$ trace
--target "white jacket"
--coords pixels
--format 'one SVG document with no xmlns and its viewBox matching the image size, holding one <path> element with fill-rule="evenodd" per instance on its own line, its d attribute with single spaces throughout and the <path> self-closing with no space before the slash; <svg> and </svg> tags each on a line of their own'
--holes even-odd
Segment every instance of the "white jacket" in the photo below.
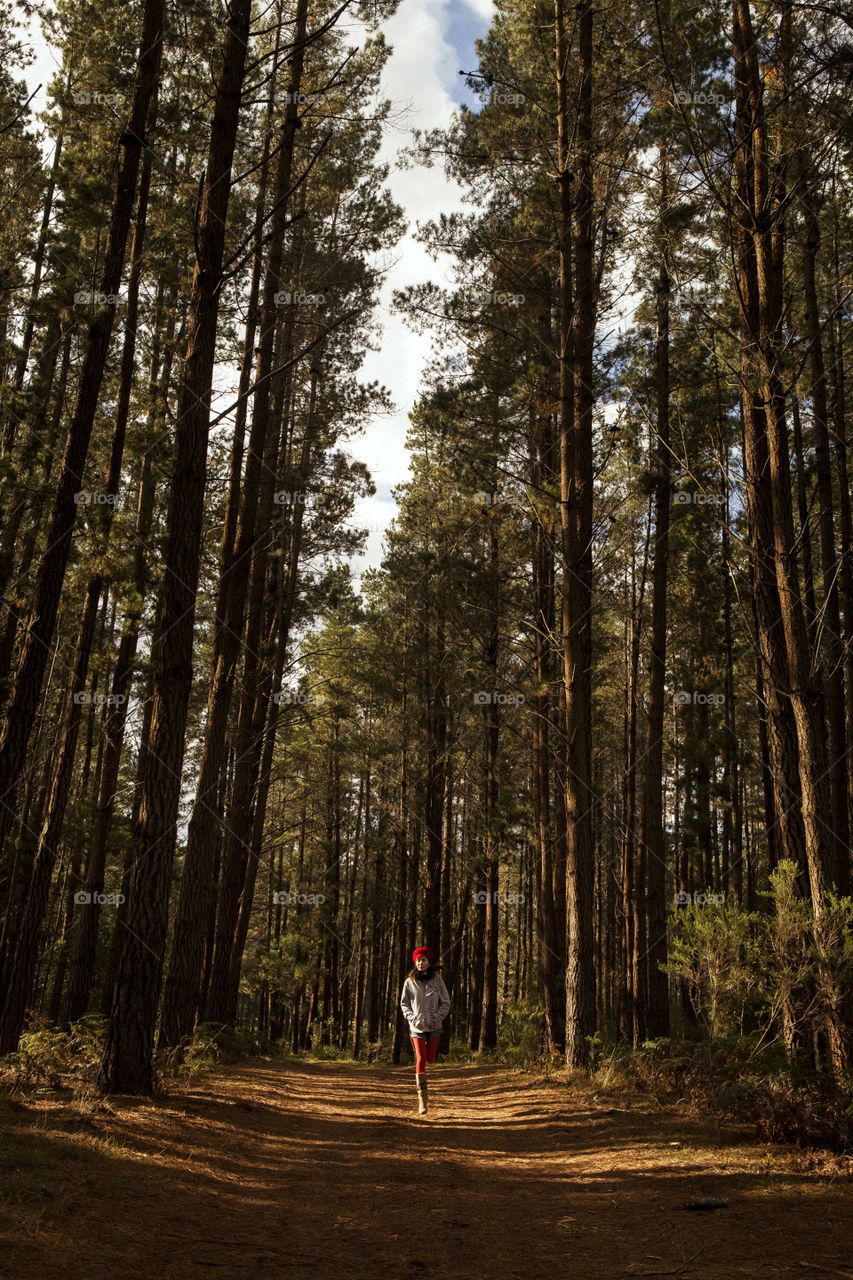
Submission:
<svg viewBox="0 0 853 1280">
<path fill-rule="evenodd" d="M 410 1032 L 414 1035 L 440 1031 L 442 1023 L 450 1008 L 450 998 L 445 984 L 440 974 L 436 970 L 430 978 L 425 980 L 407 977 L 403 987 L 401 999 L 401 1009 L 409 1025 Z"/>
</svg>

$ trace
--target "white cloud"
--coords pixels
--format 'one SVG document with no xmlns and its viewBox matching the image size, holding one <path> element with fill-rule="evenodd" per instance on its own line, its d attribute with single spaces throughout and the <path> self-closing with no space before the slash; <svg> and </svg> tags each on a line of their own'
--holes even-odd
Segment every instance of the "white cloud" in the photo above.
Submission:
<svg viewBox="0 0 853 1280">
<path fill-rule="evenodd" d="M 371 526 L 366 556 L 353 559 L 355 573 L 381 561 L 381 526 L 386 528 L 397 509 L 388 492 L 409 477 L 409 463 L 405 442 L 409 413 L 420 391 L 422 372 L 431 348 L 429 335 L 415 335 L 391 309 L 392 291 L 426 280 L 447 284 L 450 259 L 434 262 L 414 238 L 415 224 L 462 207 L 459 189 L 445 178 L 441 165 L 433 168 L 392 169 L 388 181 L 394 199 L 402 206 L 411 227 L 393 253 L 396 260 L 382 288 L 379 313 L 382 335 L 378 351 L 369 353 L 359 375 L 365 380 L 378 380 L 390 390 L 395 406 L 393 414 L 378 417 L 349 446 L 351 454 L 368 464 L 378 490 L 377 498 L 363 500 L 356 507 L 356 522 Z M 447 38 L 459 0 L 403 0 L 397 12 L 384 26 L 385 37 L 393 50 L 382 76 L 381 94 L 393 102 L 392 119 L 383 143 L 382 158 L 393 165 L 399 151 L 411 143 L 411 130 L 446 126 L 462 94 L 459 72 L 459 56 Z M 43 83 L 34 105 L 39 110 L 45 105 L 45 87 L 57 69 L 57 52 L 45 40 L 37 18 L 30 24 L 30 42 L 37 57 L 27 76 L 31 88 Z M 482 19 L 483 33 L 494 11 L 493 0 L 462 0 L 468 11 Z M 357 43 L 365 36 L 362 24 L 350 22 L 348 36 Z"/>
<path fill-rule="evenodd" d="M 464 0 L 465 6 L 489 23 L 493 17 L 495 10 L 494 0 Z"/>
<path fill-rule="evenodd" d="M 447 180 L 440 166 L 429 169 L 392 170 L 388 180 L 393 196 L 404 208 L 411 227 L 396 251 L 397 262 L 383 286 L 380 318 L 384 330 L 380 349 L 365 360 L 361 376 L 378 379 L 390 389 L 396 406 L 394 414 L 370 424 L 362 436 L 350 445 L 353 454 L 368 463 L 380 496 L 407 479 L 409 470 L 405 440 L 409 413 L 420 391 L 422 371 L 429 354 L 430 337 L 413 334 L 390 308 L 391 291 L 425 280 L 446 284 L 450 258 L 434 262 L 413 236 L 415 224 L 462 207 L 459 187 Z M 383 75 L 382 92 L 399 109 L 406 108 L 401 131 L 390 130 L 384 143 L 383 158 L 390 160 L 409 143 L 408 131 L 446 126 L 459 99 L 458 55 L 443 35 L 450 25 L 452 0 L 405 0 L 383 30 L 393 51 Z M 369 536 L 366 556 L 353 560 L 354 572 L 379 563 L 381 537 L 374 529 Z M 371 524 L 376 510 L 367 499 L 357 507 L 356 519 Z M 485 18 L 492 14 L 492 0 L 466 0 L 470 7 Z M 380 513 L 388 523 L 393 517 L 396 505 L 385 502 Z"/>
</svg>

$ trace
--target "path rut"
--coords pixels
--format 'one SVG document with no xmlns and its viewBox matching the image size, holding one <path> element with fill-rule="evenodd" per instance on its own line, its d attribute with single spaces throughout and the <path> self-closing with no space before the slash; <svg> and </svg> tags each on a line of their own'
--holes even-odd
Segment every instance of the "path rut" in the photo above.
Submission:
<svg viewBox="0 0 853 1280">
<path fill-rule="evenodd" d="M 141 1280 L 198 1280 L 202 1275 L 257 1280 L 345 1276 L 352 1280 L 419 1277 L 428 1280 L 608 1280 L 612 1277 L 677 1275 L 699 1280 L 781 1277 L 853 1276 L 853 1188 L 849 1179 L 805 1167 L 802 1152 L 756 1143 L 743 1127 L 687 1119 L 674 1109 L 659 1111 L 651 1098 L 598 1098 L 590 1084 L 538 1081 L 494 1067 L 441 1067 L 430 1071 L 430 1115 L 418 1118 L 412 1071 L 324 1063 L 252 1061 L 232 1065 L 156 1100 L 112 1098 L 102 1110 L 94 1099 L 88 1113 L 48 1100 L 5 1115 L 7 1192 L 0 1214 L 5 1241 L 2 1280 L 106 1280 L 131 1272 Z M 692 1213 L 682 1205 L 698 1196 L 729 1200 L 727 1209 Z"/>
</svg>

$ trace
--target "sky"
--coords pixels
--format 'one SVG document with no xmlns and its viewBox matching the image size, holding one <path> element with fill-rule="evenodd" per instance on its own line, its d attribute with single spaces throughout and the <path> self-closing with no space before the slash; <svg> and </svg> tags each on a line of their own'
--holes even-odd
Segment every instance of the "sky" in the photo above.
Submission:
<svg viewBox="0 0 853 1280">
<path fill-rule="evenodd" d="M 382 534 L 397 510 L 390 491 L 410 476 L 405 442 L 409 413 L 418 395 L 422 370 L 429 355 L 430 336 L 414 334 L 390 306 L 393 291 L 425 280 L 447 283 L 449 260 L 434 262 L 414 237 L 417 224 L 462 207 L 459 189 L 446 179 L 441 168 L 394 169 L 395 155 L 409 144 L 412 130 L 445 126 L 461 102 L 473 107 L 478 103 L 458 71 L 477 68 L 474 40 L 486 34 L 493 10 L 492 0 L 403 0 L 395 16 L 382 28 L 393 51 L 383 75 L 382 92 L 402 115 L 386 136 L 382 158 L 393 166 L 387 182 L 394 198 L 403 208 L 410 228 L 395 252 L 395 264 L 382 288 L 379 318 L 383 328 L 379 350 L 368 355 L 360 376 L 382 382 L 390 391 L 396 408 L 392 416 L 371 422 L 361 438 L 350 443 L 350 453 L 368 464 L 377 490 L 374 497 L 358 501 L 352 524 L 369 530 L 365 554 L 351 561 L 355 576 L 380 563 Z"/>
<path fill-rule="evenodd" d="M 458 71 L 477 68 L 474 40 L 486 34 L 493 10 L 492 0 L 402 0 L 395 15 L 382 26 L 388 44 L 393 51 L 383 72 L 381 94 L 392 101 L 391 124 L 385 137 L 381 159 L 390 165 L 388 184 L 394 200 L 403 207 L 409 229 L 393 253 L 393 264 L 382 287 L 377 318 L 382 330 L 377 351 L 368 353 L 359 376 L 366 381 L 377 380 L 389 389 L 395 410 L 370 422 L 361 436 L 349 441 L 348 452 L 368 465 L 376 487 L 375 497 L 358 500 L 351 524 L 369 531 L 364 555 L 350 560 L 357 586 L 363 570 L 381 563 L 382 535 L 397 511 L 391 490 L 410 476 L 405 442 L 409 413 L 417 397 L 423 368 L 429 356 L 430 336 L 414 334 L 390 306 L 394 291 L 424 280 L 446 283 L 450 260 L 434 262 L 414 237 L 418 223 L 462 207 L 458 188 L 446 179 L 440 168 L 396 168 L 397 154 L 411 143 L 411 132 L 445 126 L 459 104 L 478 105 Z M 32 104 L 35 112 L 45 107 L 45 89 L 59 68 L 57 55 L 44 39 L 36 17 L 29 31 L 34 60 L 26 75 L 32 91 L 42 85 Z"/>
</svg>

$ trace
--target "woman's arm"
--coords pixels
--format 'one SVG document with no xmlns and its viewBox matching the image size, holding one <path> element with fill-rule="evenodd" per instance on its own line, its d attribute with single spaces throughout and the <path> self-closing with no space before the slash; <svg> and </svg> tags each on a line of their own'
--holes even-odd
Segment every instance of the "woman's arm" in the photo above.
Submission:
<svg viewBox="0 0 853 1280">
<path fill-rule="evenodd" d="M 438 1023 L 442 1023 L 450 1008 L 450 1000 L 448 991 L 441 975 L 438 975 L 439 999 L 439 1004 L 437 1014 Z"/>
<path fill-rule="evenodd" d="M 413 1014 L 412 1005 L 412 994 L 410 984 L 410 980 L 407 978 L 404 983 L 401 997 L 400 1006 L 404 1016 L 410 1025 Z"/>
</svg>

